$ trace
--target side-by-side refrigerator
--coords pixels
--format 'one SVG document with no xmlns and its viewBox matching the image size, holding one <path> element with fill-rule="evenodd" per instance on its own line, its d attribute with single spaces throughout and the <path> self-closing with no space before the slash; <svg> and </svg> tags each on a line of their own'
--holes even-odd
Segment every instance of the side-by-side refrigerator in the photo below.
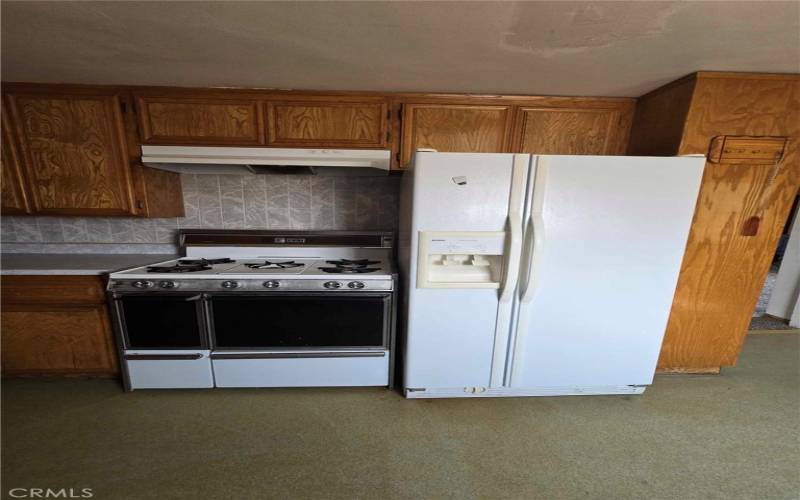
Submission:
<svg viewBox="0 0 800 500">
<path fill-rule="evenodd" d="M 652 382 L 686 244 L 705 161 L 703 157 L 572 156 L 417 152 L 411 170 L 404 175 L 401 202 L 399 256 L 405 299 L 404 389 L 407 397 L 534 396 L 540 395 L 639 394 Z"/>
</svg>

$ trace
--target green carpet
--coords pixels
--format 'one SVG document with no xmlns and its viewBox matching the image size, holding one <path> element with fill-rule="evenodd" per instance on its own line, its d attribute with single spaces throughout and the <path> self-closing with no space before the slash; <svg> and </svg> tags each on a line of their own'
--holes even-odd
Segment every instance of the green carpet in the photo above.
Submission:
<svg viewBox="0 0 800 500">
<path fill-rule="evenodd" d="M 5 380 L 2 388 L 3 498 L 15 487 L 93 489 L 95 499 L 264 499 L 345 498 L 382 499 L 404 498 L 511 499 L 797 499 L 800 495 L 800 334 L 750 335 L 738 366 L 717 376 L 661 375 L 643 396 L 628 396 L 408 401 L 383 389 L 291 389 L 122 392 L 117 382 L 108 380 Z"/>
</svg>

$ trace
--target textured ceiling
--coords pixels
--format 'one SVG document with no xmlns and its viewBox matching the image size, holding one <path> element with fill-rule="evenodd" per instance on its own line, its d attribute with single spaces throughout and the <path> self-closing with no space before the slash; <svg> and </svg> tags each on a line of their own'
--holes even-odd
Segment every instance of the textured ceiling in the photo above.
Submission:
<svg viewBox="0 0 800 500">
<path fill-rule="evenodd" d="M 2 78 L 7 81 L 27 81 L 154 85 L 233 86 L 311 89 L 637 96 L 675 78 L 697 70 L 800 72 L 800 2 L 509 2 L 505 3 L 307 2 L 1 2 L 2 23 Z"/>
</svg>

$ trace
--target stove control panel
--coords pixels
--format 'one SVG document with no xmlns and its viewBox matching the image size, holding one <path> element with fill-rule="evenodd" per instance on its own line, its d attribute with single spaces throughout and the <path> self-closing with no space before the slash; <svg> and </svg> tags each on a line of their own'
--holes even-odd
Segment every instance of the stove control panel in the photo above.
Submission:
<svg viewBox="0 0 800 500">
<path fill-rule="evenodd" d="M 218 279 L 189 279 L 181 277 L 176 279 L 156 279 L 152 280 L 138 279 L 119 279 L 113 278 L 109 281 L 108 290 L 122 292 L 175 293 L 198 292 L 220 293 L 233 292 L 264 292 L 268 291 L 281 292 L 315 292 L 324 291 L 334 293 L 390 291 L 394 290 L 394 283 L 392 279 L 337 280 L 323 279 L 283 279 L 277 280 L 249 279 L 230 280 Z"/>
</svg>

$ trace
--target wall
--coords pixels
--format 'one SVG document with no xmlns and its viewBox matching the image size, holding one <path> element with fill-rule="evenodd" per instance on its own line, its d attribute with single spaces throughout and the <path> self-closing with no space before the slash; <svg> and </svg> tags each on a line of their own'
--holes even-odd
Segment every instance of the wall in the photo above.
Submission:
<svg viewBox="0 0 800 500">
<path fill-rule="evenodd" d="M 2 243 L 175 243 L 178 228 L 277 229 L 394 230 L 396 226 L 399 177 L 322 177 L 306 175 L 265 175 L 251 176 L 229 175 L 198 175 L 182 174 L 181 178 L 186 216 L 181 218 L 149 219 L 110 217 L 3 217 L 0 222 Z"/>
</svg>

